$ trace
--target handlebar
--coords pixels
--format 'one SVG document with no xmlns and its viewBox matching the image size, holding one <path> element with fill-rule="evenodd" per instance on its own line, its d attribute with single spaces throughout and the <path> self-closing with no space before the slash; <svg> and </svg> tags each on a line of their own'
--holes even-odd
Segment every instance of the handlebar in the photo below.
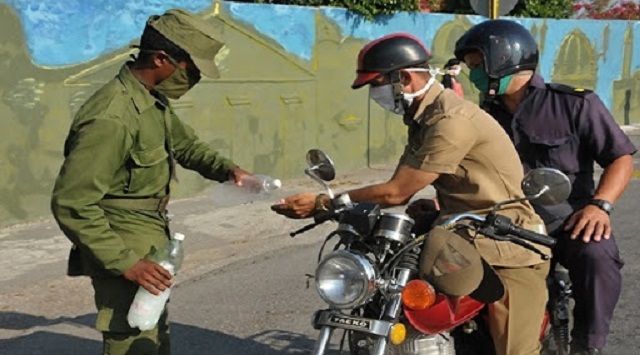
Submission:
<svg viewBox="0 0 640 355">
<path fill-rule="evenodd" d="M 546 261 L 549 257 L 533 246 L 526 243 L 523 240 L 549 247 L 553 247 L 558 242 L 554 238 L 519 227 L 513 224 L 510 218 L 492 212 L 485 217 L 478 215 L 469 213 L 465 213 L 453 216 L 443 223 L 444 226 L 452 226 L 463 220 L 471 220 L 477 227 L 477 231 L 481 234 L 495 240 L 512 242 L 532 251 L 540 255 Z"/>
<path fill-rule="evenodd" d="M 555 238 L 526 229 L 514 225 L 508 217 L 494 214 L 487 215 L 487 221 L 495 228 L 497 235 L 506 235 L 510 234 L 531 242 L 549 247 L 553 247 L 557 241 Z"/>
</svg>

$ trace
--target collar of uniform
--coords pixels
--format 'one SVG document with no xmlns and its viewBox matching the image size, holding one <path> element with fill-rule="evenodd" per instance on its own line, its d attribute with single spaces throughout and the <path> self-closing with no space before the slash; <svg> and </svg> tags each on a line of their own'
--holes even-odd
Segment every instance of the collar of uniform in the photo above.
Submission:
<svg viewBox="0 0 640 355">
<path fill-rule="evenodd" d="M 420 122 L 422 118 L 422 114 L 428 106 L 434 103 L 439 95 L 445 90 L 438 82 L 434 82 L 431 87 L 427 90 L 416 111 L 413 115 L 412 120 L 416 122 Z"/>
<path fill-rule="evenodd" d="M 529 83 L 529 87 L 531 88 L 540 89 L 545 89 L 546 87 L 544 80 L 539 74 L 534 73 Z"/>
<path fill-rule="evenodd" d="M 118 75 L 121 82 L 124 86 L 127 93 L 130 95 L 138 113 L 144 112 L 144 111 L 153 106 L 158 102 L 157 98 L 153 96 L 135 76 L 134 76 L 129 67 L 130 62 L 123 65 Z"/>
</svg>

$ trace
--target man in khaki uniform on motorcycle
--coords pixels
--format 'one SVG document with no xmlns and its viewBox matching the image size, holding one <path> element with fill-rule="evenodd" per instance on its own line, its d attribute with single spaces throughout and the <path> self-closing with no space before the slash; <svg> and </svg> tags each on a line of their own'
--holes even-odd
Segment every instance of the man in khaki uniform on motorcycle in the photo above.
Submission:
<svg viewBox="0 0 640 355">
<path fill-rule="evenodd" d="M 166 308 L 156 328 L 145 331 L 130 327 L 125 319 L 139 285 L 156 295 L 171 285 L 171 274 L 158 264 L 143 258 L 154 248 L 165 248 L 170 240 L 166 207 L 169 199 L 170 181 L 175 175 L 175 162 L 188 169 L 195 170 L 207 179 L 240 182 L 248 173 L 200 141 L 191 128 L 176 116 L 168 99 L 178 99 L 199 81 L 201 72 L 209 77 L 218 78 L 214 57 L 223 44 L 214 27 L 199 17 L 182 10 L 169 10 L 163 16 L 150 16 L 141 38 L 138 57 L 122 66 L 119 73 L 87 101 L 74 118 L 64 148 L 65 159 L 54 187 L 51 205 L 53 214 L 61 229 L 72 242 L 68 274 L 72 276 L 85 275 L 91 277 L 98 312 L 96 328 L 103 333 L 104 354 L 170 354 L 169 333 Z"/>
<path fill-rule="evenodd" d="M 440 210 L 440 221 L 453 214 L 465 212 L 485 214 L 498 202 L 524 196 L 520 186 L 523 175 L 520 160 L 509 138 L 495 120 L 475 104 L 442 87 L 437 81 L 428 64 L 430 53 L 419 39 L 406 33 L 395 33 L 370 42 L 359 52 L 357 76 L 351 88 L 356 89 L 368 85 L 371 98 L 384 108 L 402 116 L 408 128 L 408 144 L 390 181 L 347 191 L 351 201 L 376 203 L 384 207 L 406 204 L 419 191 L 430 185 L 436 189 Z M 505 294 L 500 300 L 489 304 L 489 325 L 497 355 L 521 355 L 540 354 L 539 335 L 548 296 L 545 279 L 550 265 L 533 252 L 514 244 L 478 237 L 473 241 L 481 255 L 495 270 L 505 286 Z M 271 208 L 278 213 L 293 218 L 306 218 L 330 206 L 330 199 L 324 194 L 301 193 L 286 198 Z M 510 218 L 517 225 L 538 232 L 544 232 L 542 221 L 527 201 L 505 206 L 499 213 Z M 414 219 L 421 218 L 415 207 L 407 210 Z M 548 255 L 550 249 L 538 246 L 539 250 Z"/>
</svg>

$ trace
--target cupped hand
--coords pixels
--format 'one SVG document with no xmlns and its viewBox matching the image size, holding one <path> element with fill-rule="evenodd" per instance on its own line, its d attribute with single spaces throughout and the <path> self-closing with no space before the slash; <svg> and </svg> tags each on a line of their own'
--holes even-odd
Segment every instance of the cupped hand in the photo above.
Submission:
<svg viewBox="0 0 640 355">
<path fill-rule="evenodd" d="M 571 235 L 571 239 L 576 239 L 580 236 L 584 243 L 588 243 L 591 241 L 599 242 L 603 239 L 609 239 L 611 235 L 612 229 L 609 215 L 598 207 L 593 205 L 587 205 L 582 209 L 574 213 L 568 220 L 565 226 L 565 231 L 572 230 Z"/>
<path fill-rule="evenodd" d="M 152 261 L 144 259 L 141 259 L 129 269 L 125 271 L 124 276 L 127 279 L 134 282 L 143 287 L 148 291 L 155 295 L 157 295 L 172 285 L 171 280 L 172 276 L 168 271 L 158 264 Z"/>
<path fill-rule="evenodd" d="M 315 202 L 317 194 L 308 192 L 293 195 L 280 200 L 279 203 L 272 205 L 271 209 L 278 214 L 283 215 L 289 218 L 298 219 L 307 218 L 313 216 L 315 213 Z"/>
</svg>

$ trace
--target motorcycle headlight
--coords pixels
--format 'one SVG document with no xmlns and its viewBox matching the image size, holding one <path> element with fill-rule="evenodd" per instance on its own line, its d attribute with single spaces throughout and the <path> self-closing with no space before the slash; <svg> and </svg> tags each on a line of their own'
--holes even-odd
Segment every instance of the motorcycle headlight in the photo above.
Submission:
<svg viewBox="0 0 640 355">
<path fill-rule="evenodd" d="M 339 250 L 330 253 L 325 256 L 318 265 L 316 270 L 315 277 L 316 288 L 321 298 L 332 307 L 340 309 L 354 308 L 362 304 L 370 298 L 375 292 L 376 270 L 364 256 L 343 250 Z"/>
</svg>

